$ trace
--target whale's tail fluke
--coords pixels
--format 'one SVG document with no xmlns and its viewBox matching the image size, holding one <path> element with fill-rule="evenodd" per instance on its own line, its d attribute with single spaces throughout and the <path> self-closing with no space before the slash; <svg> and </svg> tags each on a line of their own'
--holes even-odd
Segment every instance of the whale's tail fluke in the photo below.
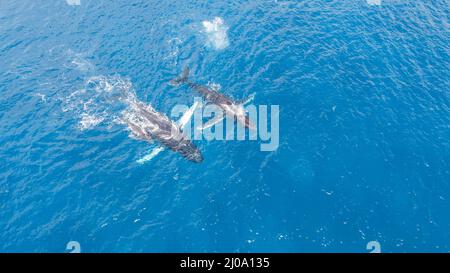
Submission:
<svg viewBox="0 0 450 273">
<path fill-rule="evenodd" d="M 187 82 L 188 80 L 189 75 L 189 71 L 190 71 L 188 67 L 184 68 L 183 72 L 180 76 L 172 80 L 168 83 L 173 86 L 177 86 Z"/>
</svg>

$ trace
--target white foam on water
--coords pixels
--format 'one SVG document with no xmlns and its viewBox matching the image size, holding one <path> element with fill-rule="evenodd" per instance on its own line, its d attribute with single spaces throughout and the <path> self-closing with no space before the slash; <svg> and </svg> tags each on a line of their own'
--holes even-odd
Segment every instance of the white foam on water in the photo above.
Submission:
<svg viewBox="0 0 450 273">
<path fill-rule="evenodd" d="M 169 39 L 167 42 L 167 47 L 168 53 L 162 58 L 171 62 L 172 62 L 172 65 L 175 66 L 178 64 L 178 58 L 180 54 L 181 50 L 181 46 L 183 41 L 180 38 L 176 37 L 175 38 Z"/>
<path fill-rule="evenodd" d="M 38 97 L 39 97 L 42 102 L 47 102 L 47 99 L 45 94 L 39 93 L 35 93 L 34 95 Z"/>
<path fill-rule="evenodd" d="M 367 0 L 367 4 L 370 5 L 377 5 L 377 6 L 381 5 L 381 0 Z"/>
<path fill-rule="evenodd" d="M 88 75 L 92 76 L 96 69 L 95 65 L 91 62 L 90 62 L 88 57 L 89 53 L 85 52 L 77 52 L 73 50 L 65 45 L 60 45 L 52 48 L 48 51 L 53 61 L 61 63 L 63 67 L 72 70 L 76 70 L 88 76 Z"/>
<path fill-rule="evenodd" d="M 121 122 L 123 112 L 131 107 L 132 102 L 136 101 L 136 96 L 134 92 L 130 81 L 117 76 L 110 77 L 102 76 L 95 76 L 88 79 L 84 88 L 78 90 L 73 92 L 63 100 L 62 111 L 72 113 L 79 118 L 79 129 L 84 130 L 93 128 L 104 123 L 108 125 L 117 124 Z"/>
<path fill-rule="evenodd" d="M 71 63 L 74 67 L 76 69 L 84 72 L 89 71 L 94 69 L 94 65 L 90 62 L 78 54 L 72 61 Z"/>
<path fill-rule="evenodd" d="M 228 27 L 225 23 L 223 19 L 219 17 L 215 17 L 212 21 L 204 21 L 202 22 L 204 30 L 207 36 L 207 45 L 217 50 L 221 50 L 227 48 L 229 45 L 229 41 L 227 31 L 228 31 Z"/>
<path fill-rule="evenodd" d="M 207 84 L 207 86 L 211 89 L 215 91 L 220 91 L 221 89 L 221 85 L 217 83 L 209 81 Z"/>
<path fill-rule="evenodd" d="M 86 114 L 88 113 L 84 113 L 82 114 L 81 115 L 81 120 L 79 123 L 80 128 L 82 131 L 93 128 L 94 127 L 101 123 L 104 119 L 103 117 L 98 117 L 94 115 Z"/>
<path fill-rule="evenodd" d="M 75 6 L 80 6 L 81 4 L 81 0 L 66 0 L 66 2 L 68 5 Z"/>
</svg>

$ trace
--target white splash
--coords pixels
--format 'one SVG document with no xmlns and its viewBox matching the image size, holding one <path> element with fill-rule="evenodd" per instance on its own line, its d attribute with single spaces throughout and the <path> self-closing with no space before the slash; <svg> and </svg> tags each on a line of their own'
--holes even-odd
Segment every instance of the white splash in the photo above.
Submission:
<svg viewBox="0 0 450 273">
<path fill-rule="evenodd" d="M 88 78 L 85 88 L 75 91 L 63 100 L 62 112 L 71 112 L 79 118 L 79 128 L 82 130 L 90 129 L 104 123 L 109 126 L 120 123 L 122 111 L 129 108 L 130 102 L 137 99 L 130 81 L 117 76 L 112 77 L 98 76 Z"/>
<path fill-rule="evenodd" d="M 225 24 L 223 19 L 219 17 L 215 17 L 212 21 L 203 21 L 204 32 L 207 34 L 207 45 L 214 48 L 214 49 L 219 50 L 227 48 L 229 46 L 228 33 L 227 35 L 228 28 L 229 27 Z"/>
<path fill-rule="evenodd" d="M 98 117 L 94 115 L 91 115 L 86 113 L 82 113 L 81 116 L 81 120 L 79 123 L 80 129 L 83 131 L 94 127 L 101 123 L 104 119 L 103 117 Z"/>
<path fill-rule="evenodd" d="M 66 0 L 66 2 L 68 5 L 75 6 L 80 6 L 81 4 L 81 0 Z"/>
<path fill-rule="evenodd" d="M 47 99 L 45 94 L 39 93 L 35 93 L 35 96 L 39 97 L 42 102 L 47 102 Z"/>
<path fill-rule="evenodd" d="M 181 47 L 183 42 L 180 38 L 176 37 L 168 40 L 167 41 L 167 53 L 165 53 L 165 57 L 163 59 L 170 62 L 174 67 L 176 67 L 178 63 L 178 59 L 181 51 Z"/>
<path fill-rule="evenodd" d="M 215 91 L 219 91 L 221 90 L 221 86 L 220 84 L 209 81 L 207 84 L 208 87 Z"/>
<path fill-rule="evenodd" d="M 375 5 L 380 6 L 381 4 L 381 0 L 367 0 L 367 4 L 370 5 Z"/>
<path fill-rule="evenodd" d="M 78 54 L 72 61 L 71 63 L 74 67 L 76 69 L 83 72 L 89 71 L 94 69 L 94 65 L 90 62 L 84 58 L 79 55 L 81 54 Z"/>
</svg>

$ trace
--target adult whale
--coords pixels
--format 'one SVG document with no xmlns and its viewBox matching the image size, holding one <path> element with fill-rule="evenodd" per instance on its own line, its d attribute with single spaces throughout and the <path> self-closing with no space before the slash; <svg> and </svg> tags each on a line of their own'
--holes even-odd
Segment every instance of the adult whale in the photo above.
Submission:
<svg viewBox="0 0 450 273">
<path fill-rule="evenodd" d="M 251 97 L 243 101 L 237 102 L 226 96 L 225 95 L 205 86 L 195 83 L 189 81 L 189 68 L 186 67 L 180 76 L 176 78 L 171 80 L 170 83 L 173 86 L 178 86 L 182 84 L 187 84 L 191 88 L 195 90 L 201 94 L 205 100 L 220 107 L 225 113 L 227 115 L 231 117 L 236 117 L 237 122 L 252 130 L 256 130 L 255 125 L 251 122 L 244 109 L 243 105 L 252 99 Z M 224 115 L 219 115 L 206 123 L 203 127 L 203 129 L 210 127 L 224 119 Z"/>
<path fill-rule="evenodd" d="M 136 100 L 131 106 L 129 111 L 123 118 L 124 121 L 128 126 L 131 132 L 135 138 L 149 142 L 156 140 L 164 146 L 174 151 L 179 153 L 184 157 L 192 162 L 199 163 L 204 160 L 200 151 L 187 137 L 182 131 L 182 129 L 190 119 L 197 105 L 195 104 L 186 112 L 177 124 L 171 120 L 165 115 L 156 111 L 150 106 Z M 164 149 L 161 147 L 156 147 L 149 156 L 153 157 Z M 144 157 L 140 163 L 142 163 L 148 160 Z"/>
</svg>

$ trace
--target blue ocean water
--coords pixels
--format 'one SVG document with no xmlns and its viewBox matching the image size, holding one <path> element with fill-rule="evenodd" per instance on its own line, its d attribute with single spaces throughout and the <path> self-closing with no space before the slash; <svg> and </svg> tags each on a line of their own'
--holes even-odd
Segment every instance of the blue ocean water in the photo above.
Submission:
<svg viewBox="0 0 450 273">
<path fill-rule="evenodd" d="M 447 1 L 382 0 L 380 5 L 370 4 L 365 0 L 192 1 L 120 0 L 21 0 L 0 0 L 0 252 L 65 252 L 68 241 L 78 241 L 83 252 L 368 252 L 366 245 L 371 241 L 378 241 L 382 252 L 448 252 L 450 248 L 450 112 L 449 5 Z M 254 104 L 280 105 L 280 146 L 275 152 L 260 152 L 260 143 L 247 141 L 194 141 L 205 157 L 203 164 L 192 164 L 176 153 L 165 151 L 142 166 L 135 162 L 151 150 L 148 144 L 130 138 L 127 129 L 114 122 L 119 110 L 107 103 L 104 90 L 119 85 L 167 115 L 175 104 L 192 104 L 193 93 L 186 88 L 172 88 L 166 83 L 186 66 L 190 66 L 195 82 L 220 84 L 222 92 L 239 100 L 255 93 Z"/>
</svg>

